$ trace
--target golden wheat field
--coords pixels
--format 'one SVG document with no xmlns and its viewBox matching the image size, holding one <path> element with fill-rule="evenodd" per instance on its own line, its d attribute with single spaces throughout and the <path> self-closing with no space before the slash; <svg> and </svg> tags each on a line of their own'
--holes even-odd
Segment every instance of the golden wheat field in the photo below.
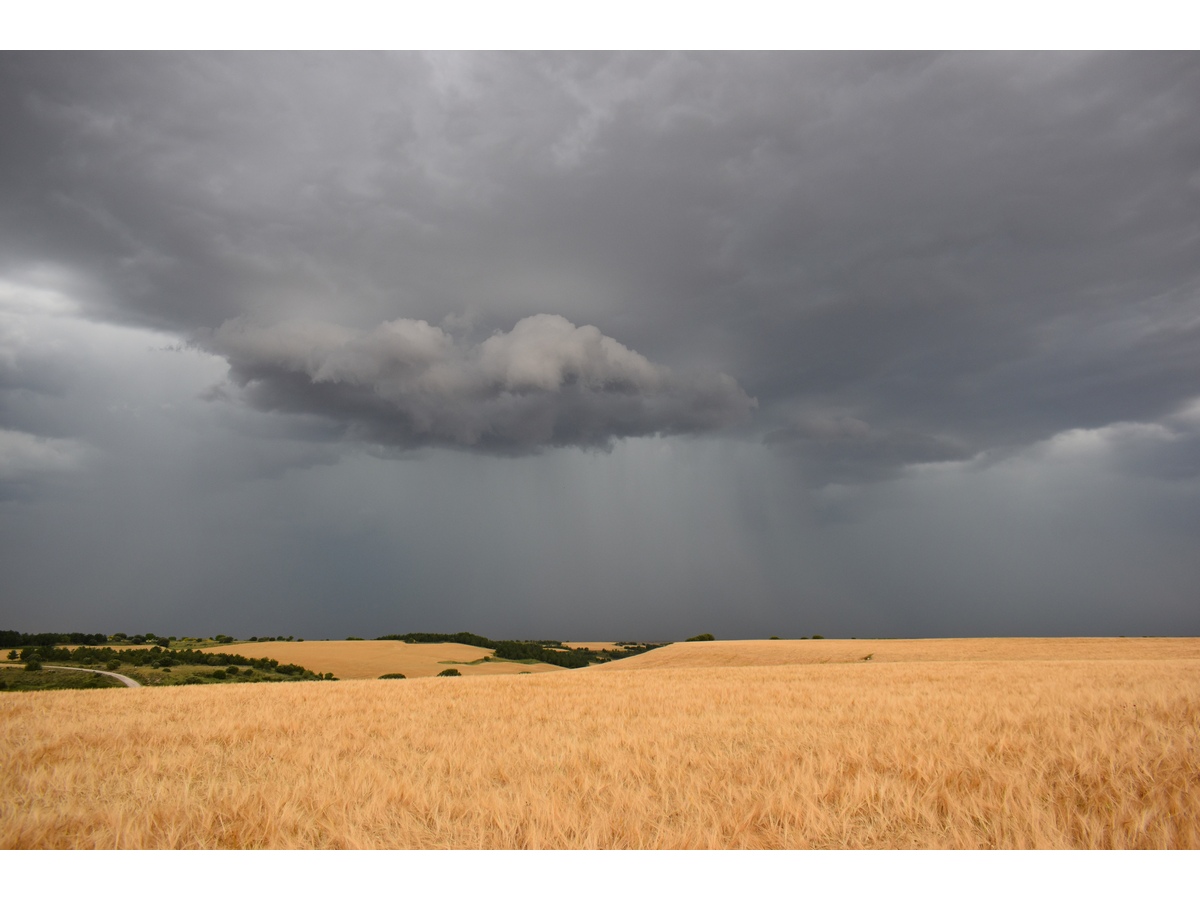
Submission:
<svg viewBox="0 0 1200 900">
<path fill-rule="evenodd" d="M 261 642 L 225 645 L 209 649 L 213 652 L 227 652 L 252 657 L 270 657 L 283 663 L 296 664 L 317 672 L 332 672 L 338 679 L 376 679 L 383 674 L 402 673 L 408 678 L 434 676 L 446 668 L 457 668 L 462 676 L 490 675 L 562 671 L 559 667 L 544 663 L 525 664 L 511 661 L 483 661 L 492 651 L 479 647 L 456 643 L 410 644 L 399 641 L 347 641 Z"/>
<path fill-rule="evenodd" d="M 960 658 L 978 644 L 960 646 L 958 659 L 885 659 L 893 642 L 848 642 L 863 648 L 859 661 L 778 661 L 792 653 L 835 652 L 835 642 L 749 642 L 675 645 L 625 663 L 521 677 L 204 686 L 0 696 L 0 848 L 1200 848 L 1200 640 L 1165 643 L 1130 641 L 1124 650 L 1067 641 L 1047 660 L 1048 645 L 993 647 L 999 658 Z M 650 665 L 678 653 L 693 655 L 685 665 Z"/>
<path fill-rule="evenodd" d="M 949 639 L 710 641 L 676 643 L 649 653 L 606 664 L 613 668 L 645 669 L 705 666 L 762 666 L 856 662 L 870 656 L 872 662 L 1034 661 L 1103 660 L 1200 660 L 1200 638 L 953 638 Z"/>
</svg>

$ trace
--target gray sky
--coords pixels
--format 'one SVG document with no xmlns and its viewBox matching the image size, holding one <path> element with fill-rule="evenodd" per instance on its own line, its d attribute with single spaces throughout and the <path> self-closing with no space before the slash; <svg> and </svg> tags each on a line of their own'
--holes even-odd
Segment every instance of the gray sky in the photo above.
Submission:
<svg viewBox="0 0 1200 900">
<path fill-rule="evenodd" d="M 0 54 L 0 620 L 3 628 L 329 637 L 462 628 L 500 637 L 676 639 L 707 630 L 721 637 L 1200 634 L 1200 53 L 49 54 L 5 52 Z"/>
</svg>

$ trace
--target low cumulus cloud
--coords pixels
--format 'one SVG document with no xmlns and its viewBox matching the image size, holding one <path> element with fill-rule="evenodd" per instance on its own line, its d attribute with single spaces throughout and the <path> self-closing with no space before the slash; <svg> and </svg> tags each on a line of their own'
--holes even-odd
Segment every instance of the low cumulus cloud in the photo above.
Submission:
<svg viewBox="0 0 1200 900">
<path fill-rule="evenodd" d="M 228 321 L 200 340 L 208 349 L 224 357 L 246 400 L 259 409 L 320 415 L 343 424 L 348 438 L 402 448 L 444 446 L 508 455 L 531 454 L 548 447 L 609 447 L 615 439 L 648 435 L 705 433 L 743 422 L 757 403 L 728 375 L 709 372 L 681 374 L 653 362 L 589 325 L 577 326 L 559 315 L 539 314 L 520 319 L 513 328 L 472 345 L 425 321 L 400 318 L 365 331 L 317 321 L 295 321 L 262 326 L 239 318 Z"/>
<path fill-rule="evenodd" d="M 42 473 L 74 470 L 79 464 L 84 452 L 84 446 L 73 440 L 48 438 L 8 429 L 0 429 L 0 481 Z"/>
<path fill-rule="evenodd" d="M 1125 475 L 1181 482 L 1200 476 L 1200 400 L 1194 400 L 1160 422 L 1119 422 L 1096 429 L 1072 429 L 1058 434 L 1034 448 L 1040 455 L 1053 461 L 1076 461 L 1107 465 Z"/>
<path fill-rule="evenodd" d="M 74 440 L 49 438 L 16 430 L 0 427 L 0 502 L 32 498 L 37 492 L 38 486 L 59 475 L 76 471 L 81 467 L 88 452 L 86 445 Z"/>
</svg>

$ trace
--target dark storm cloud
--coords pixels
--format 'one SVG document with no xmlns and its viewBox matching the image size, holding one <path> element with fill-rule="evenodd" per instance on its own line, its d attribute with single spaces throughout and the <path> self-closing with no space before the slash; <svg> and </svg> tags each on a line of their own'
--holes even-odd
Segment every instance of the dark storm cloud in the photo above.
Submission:
<svg viewBox="0 0 1200 900">
<path fill-rule="evenodd" d="M 794 127 L 766 126 L 747 184 L 775 185 L 773 201 L 763 192 L 730 227 L 727 261 L 732 287 L 719 300 L 747 299 L 744 305 L 708 303 L 703 318 L 720 317 L 741 348 L 738 379 L 783 421 L 773 435 L 817 468 L 853 481 L 855 455 L 863 457 L 865 477 L 880 465 L 954 458 L 993 447 L 1021 445 L 1069 428 L 1162 417 L 1200 391 L 1200 334 L 1195 327 L 1200 291 L 1200 182 L 1199 69 L 1196 55 L 984 55 L 841 60 L 797 79 L 799 98 L 791 116 L 775 106 L 768 115 Z M 805 434 L 806 421 L 845 418 L 866 422 L 873 439 L 814 440 Z"/>
<path fill-rule="evenodd" d="M 222 324 L 205 343 L 230 361 L 233 378 L 243 386 L 252 403 L 263 409 L 317 414 L 345 423 L 349 436 L 402 448 L 439 445 L 506 453 L 527 453 L 551 446 L 609 447 L 615 438 L 663 434 L 697 434 L 744 421 L 755 403 L 727 375 L 709 374 L 681 377 L 605 336 L 592 326 L 577 327 L 559 315 L 537 315 L 520 320 L 510 332 L 497 332 L 477 345 L 463 345 L 442 329 L 417 320 L 397 319 L 364 333 L 319 322 L 294 322 L 267 328 L 235 320 Z"/>
<path fill-rule="evenodd" d="M 1200 393 L 1200 333 L 1195 324 L 1200 286 L 1200 58 L 1195 54 L 632 54 L 199 54 L 9 54 L 2 58 L 0 104 L 7 126 L 0 175 L 6 196 L 0 226 L 8 266 L 52 259 L 75 270 L 93 313 L 194 333 L 244 314 L 276 322 L 300 316 L 365 330 L 399 318 L 438 322 L 465 314 L 483 333 L 541 313 L 586 323 L 663 365 L 728 371 L 760 404 L 756 425 L 821 479 L 877 478 L 905 465 L 1037 441 L 1065 429 L 1161 419 Z M 865 422 L 871 438 L 813 439 L 807 422 Z M 280 381 L 259 383 L 261 402 L 304 406 Z M 631 421 L 612 436 L 656 427 Z M 348 402 L 327 389 L 321 407 Z"/>
</svg>

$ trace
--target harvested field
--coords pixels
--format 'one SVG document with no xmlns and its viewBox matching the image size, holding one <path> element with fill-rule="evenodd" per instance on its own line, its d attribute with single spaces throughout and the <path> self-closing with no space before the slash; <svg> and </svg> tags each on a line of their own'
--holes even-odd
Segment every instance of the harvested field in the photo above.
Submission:
<svg viewBox="0 0 1200 900">
<path fill-rule="evenodd" d="M 382 674 L 401 673 L 408 678 L 435 676 L 445 668 L 457 668 L 463 676 L 493 675 L 561 671 L 560 667 L 543 663 L 525 664 L 511 661 L 479 662 L 492 653 L 487 649 L 458 643 L 410 644 L 399 641 L 305 641 L 301 642 L 260 642 L 224 645 L 209 649 L 213 652 L 235 653 L 248 657 L 269 657 L 284 663 L 296 664 L 317 672 L 332 672 L 339 680 L 376 679 Z"/>
<path fill-rule="evenodd" d="M 60 847 L 753 848 L 1200 848 L 1200 659 L 1191 658 L 960 660 L 620 668 L 620 663 L 528 677 L 215 686 L 0 696 L 0 848 Z M 1102 656 L 1105 645 L 1074 652 Z"/>
</svg>

